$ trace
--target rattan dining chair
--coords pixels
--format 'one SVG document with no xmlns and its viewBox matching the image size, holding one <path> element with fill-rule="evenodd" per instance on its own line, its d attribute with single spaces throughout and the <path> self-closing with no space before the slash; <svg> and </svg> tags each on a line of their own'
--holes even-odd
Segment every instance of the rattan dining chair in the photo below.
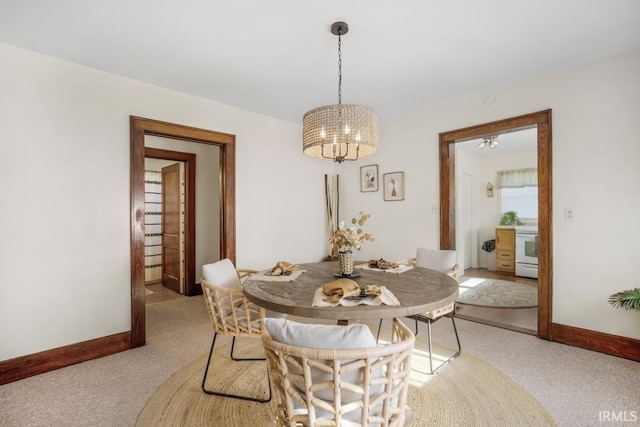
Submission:
<svg viewBox="0 0 640 427">
<path fill-rule="evenodd" d="M 454 320 L 456 304 L 455 298 L 446 301 L 439 307 L 431 311 L 408 317 L 415 319 L 415 326 L 416 336 L 418 333 L 418 320 L 427 324 L 427 336 L 429 356 L 429 373 L 434 374 L 443 367 L 461 354 L 461 345 L 456 325 Z M 457 280 L 459 267 L 457 263 L 457 254 L 455 250 L 439 250 L 427 248 L 417 248 L 416 257 L 409 260 L 409 263 L 422 267 L 438 271 L 446 274 Z M 457 350 L 452 355 L 442 362 L 434 369 L 432 342 L 432 323 L 444 316 L 451 318 L 457 345 Z M 382 323 L 381 318 L 378 328 L 378 339 Z"/>
<path fill-rule="evenodd" d="M 408 425 L 412 419 L 411 410 L 406 407 L 412 353 L 415 340 L 413 333 L 398 319 L 393 320 L 392 342 L 379 347 L 367 325 L 357 324 L 344 326 L 299 324 L 286 319 L 265 319 L 262 341 L 264 346 L 274 395 L 277 426 L 301 426 L 399 426 Z"/>
<path fill-rule="evenodd" d="M 252 303 L 245 298 L 242 291 L 241 278 L 245 278 L 255 271 L 251 270 L 237 270 L 230 259 L 223 259 L 217 262 L 203 266 L 201 282 L 203 293 L 214 330 L 214 334 L 201 386 L 203 392 L 207 394 L 253 401 L 263 403 L 271 400 L 271 386 L 268 382 L 269 389 L 267 398 L 254 397 L 227 393 L 222 391 L 214 391 L 206 388 L 207 378 L 218 335 L 232 336 L 232 343 L 230 353 L 231 359 L 238 362 L 265 360 L 264 358 L 239 358 L 234 356 L 234 350 L 237 338 L 245 337 L 252 338 L 261 338 L 262 323 L 265 313 L 264 309 Z"/>
</svg>

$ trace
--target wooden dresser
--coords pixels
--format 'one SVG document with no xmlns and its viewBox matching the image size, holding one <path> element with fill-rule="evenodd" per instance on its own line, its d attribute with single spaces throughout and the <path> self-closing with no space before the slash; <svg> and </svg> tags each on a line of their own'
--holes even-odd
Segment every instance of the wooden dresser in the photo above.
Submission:
<svg viewBox="0 0 640 427">
<path fill-rule="evenodd" d="M 512 228 L 496 228 L 496 270 L 499 272 L 511 274 L 515 274 L 515 230 Z"/>
</svg>

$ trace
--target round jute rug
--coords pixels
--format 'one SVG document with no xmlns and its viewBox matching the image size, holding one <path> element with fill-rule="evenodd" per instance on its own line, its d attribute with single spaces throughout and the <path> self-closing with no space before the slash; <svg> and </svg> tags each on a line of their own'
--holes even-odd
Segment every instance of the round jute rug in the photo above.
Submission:
<svg viewBox="0 0 640 427">
<path fill-rule="evenodd" d="M 413 413 L 412 426 L 556 426 L 551 416 L 541 405 L 518 384 L 487 363 L 465 352 L 434 376 L 419 372 L 428 370 L 426 336 L 418 335 L 412 361 L 412 373 L 410 378 L 409 405 Z M 205 354 L 176 373 L 155 391 L 138 417 L 136 427 L 181 426 L 251 427 L 273 426 L 274 418 L 271 403 L 262 404 L 203 394 L 200 385 L 206 361 Z M 267 396 L 266 362 L 234 362 L 229 357 L 229 344 L 216 349 L 216 363 L 210 376 L 216 383 L 207 383 L 210 388 L 223 388 L 228 392 Z M 259 339 L 246 339 L 236 344 L 236 354 L 258 355 L 263 351 Z M 436 345 L 433 354 L 443 360 L 454 351 Z"/>
<path fill-rule="evenodd" d="M 527 284 L 495 279 L 471 277 L 462 276 L 459 280 L 459 295 L 456 301 L 466 304 L 479 306 L 499 308 L 521 308 L 536 307 L 538 304 L 538 291 L 537 286 Z"/>
</svg>

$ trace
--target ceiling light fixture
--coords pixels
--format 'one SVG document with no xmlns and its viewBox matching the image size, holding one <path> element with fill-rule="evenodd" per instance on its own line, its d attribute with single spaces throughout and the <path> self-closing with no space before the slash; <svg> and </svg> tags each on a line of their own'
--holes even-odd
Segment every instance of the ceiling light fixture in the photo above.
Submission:
<svg viewBox="0 0 640 427">
<path fill-rule="evenodd" d="M 496 148 L 500 143 L 500 142 L 497 138 L 497 136 L 492 136 L 488 138 L 484 138 L 483 141 L 478 144 L 478 148 L 482 149 L 483 148 L 488 146 L 490 148 Z"/>
<path fill-rule="evenodd" d="M 335 22 L 331 27 L 331 33 L 338 36 L 338 104 L 319 107 L 308 111 L 303 117 L 303 152 L 310 157 L 333 160 L 340 163 L 346 160 L 352 161 L 375 154 L 377 150 L 378 140 L 378 118 L 376 113 L 370 108 L 358 105 L 342 104 L 342 78 L 341 37 L 348 32 L 348 25 L 344 22 Z"/>
</svg>

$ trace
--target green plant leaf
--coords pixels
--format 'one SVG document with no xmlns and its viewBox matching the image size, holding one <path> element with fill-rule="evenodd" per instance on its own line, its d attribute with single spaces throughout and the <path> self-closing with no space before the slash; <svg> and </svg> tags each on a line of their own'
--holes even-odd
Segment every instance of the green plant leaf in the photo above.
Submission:
<svg viewBox="0 0 640 427">
<path fill-rule="evenodd" d="M 516 211 L 507 211 L 503 213 L 503 214 L 500 221 L 500 225 L 517 225 L 521 223 L 519 220 L 518 216 Z"/>
<path fill-rule="evenodd" d="M 614 308 L 621 308 L 625 309 L 630 310 L 640 311 L 640 288 L 635 288 L 630 290 L 626 290 L 610 295 L 608 301 Z"/>
</svg>

